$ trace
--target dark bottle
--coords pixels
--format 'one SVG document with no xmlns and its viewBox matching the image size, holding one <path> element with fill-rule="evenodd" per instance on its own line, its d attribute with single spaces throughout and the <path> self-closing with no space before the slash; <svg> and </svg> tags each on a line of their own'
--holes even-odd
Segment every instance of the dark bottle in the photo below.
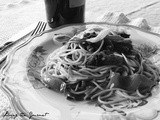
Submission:
<svg viewBox="0 0 160 120">
<path fill-rule="evenodd" d="M 66 24 L 78 23 L 82 23 L 84 22 L 85 12 L 85 0 L 45 0 L 46 11 L 47 21 L 50 27 L 54 28 L 61 25 Z"/>
<path fill-rule="evenodd" d="M 46 11 L 46 17 L 48 25 L 53 28 L 59 26 L 59 13 L 58 4 L 58 0 L 44 0 Z"/>
</svg>

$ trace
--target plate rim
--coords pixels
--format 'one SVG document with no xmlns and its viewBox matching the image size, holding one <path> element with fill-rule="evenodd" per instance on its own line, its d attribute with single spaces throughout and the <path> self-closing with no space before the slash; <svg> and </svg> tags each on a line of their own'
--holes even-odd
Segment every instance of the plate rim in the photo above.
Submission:
<svg viewBox="0 0 160 120">
<path fill-rule="evenodd" d="M 104 24 L 113 26 L 118 27 L 126 27 L 133 28 L 137 30 L 139 30 L 146 33 L 158 36 L 159 38 L 160 36 L 160 34 L 153 32 L 149 30 L 146 30 L 142 28 L 132 25 L 126 24 L 125 23 L 123 24 L 124 23 L 118 24 L 106 22 L 86 22 L 84 23 L 75 23 L 62 25 L 57 27 L 53 29 L 51 29 L 44 31 L 44 33 L 47 32 L 55 31 L 66 27 L 75 26 L 85 25 L 96 24 L 100 25 Z M 43 32 L 42 33 L 43 35 Z"/>
</svg>

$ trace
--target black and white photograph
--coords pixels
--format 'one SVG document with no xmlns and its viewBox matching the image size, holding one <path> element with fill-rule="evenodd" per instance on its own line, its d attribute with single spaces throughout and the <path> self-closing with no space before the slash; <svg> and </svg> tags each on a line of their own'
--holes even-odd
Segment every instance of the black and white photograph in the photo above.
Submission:
<svg viewBox="0 0 160 120">
<path fill-rule="evenodd" d="M 0 91 L 0 120 L 160 120 L 160 29 L 160 0 L 0 0 Z"/>
</svg>

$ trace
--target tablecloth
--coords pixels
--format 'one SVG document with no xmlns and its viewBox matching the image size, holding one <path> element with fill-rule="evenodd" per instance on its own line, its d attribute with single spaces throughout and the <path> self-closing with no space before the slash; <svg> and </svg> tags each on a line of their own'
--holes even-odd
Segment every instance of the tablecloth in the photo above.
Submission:
<svg viewBox="0 0 160 120">
<path fill-rule="evenodd" d="M 86 22 L 91 21 L 95 21 L 100 22 L 100 21 L 113 23 L 120 24 L 128 24 L 132 25 L 137 26 L 143 29 L 157 33 L 160 33 L 160 13 L 157 12 L 160 11 L 160 7 L 157 7 L 160 5 L 160 1 L 152 0 L 137 0 L 135 3 L 135 0 L 125 0 L 119 1 L 115 0 L 111 1 L 101 0 L 100 1 L 94 0 L 87 0 L 86 3 L 86 15 L 85 20 Z M 7 41 L 15 34 L 22 30 L 34 22 L 42 21 L 46 21 L 45 16 L 45 12 L 44 3 L 43 1 L 35 0 L 32 1 L 28 0 L 23 0 L 18 3 L 6 4 L 5 7 L 0 6 L 0 27 L 1 25 L 0 34 L 0 44 L 2 45 Z M 0 119 L 3 119 L 3 115 L 7 112 L 5 111 L 12 113 L 13 111 L 8 99 L 1 89 L 0 90 Z M 11 120 L 11 118 L 6 118 Z"/>
<path fill-rule="evenodd" d="M 33 23 L 42 20 L 40 21 L 45 21 L 46 19 L 45 9 L 44 2 L 43 0 L 4 0 L 0 0 L 0 28 L 1 26 L 0 33 L 0 45 L 2 44 L 12 36 L 18 32 L 22 30 Z M 109 12 L 123 13 L 129 17 L 130 19 L 134 19 L 140 17 L 145 18 L 149 24 L 155 26 L 159 26 L 160 24 L 160 13 L 159 15 L 160 7 L 160 0 L 119 0 L 121 1 L 113 0 L 98 0 L 100 1 L 94 0 L 86 0 L 86 21 L 94 21 L 99 17 L 101 17 L 104 13 Z"/>
</svg>

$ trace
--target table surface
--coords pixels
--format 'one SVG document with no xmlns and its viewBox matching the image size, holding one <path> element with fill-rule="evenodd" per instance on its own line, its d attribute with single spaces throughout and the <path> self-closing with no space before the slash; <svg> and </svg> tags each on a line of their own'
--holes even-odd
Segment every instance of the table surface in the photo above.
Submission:
<svg viewBox="0 0 160 120">
<path fill-rule="evenodd" d="M 100 1 L 94 0 L 86 0 L 86 7 L 85 20 L 86 22 L 93 21 L 100 21 L 106 19 L 105 17 L 108 17 L 109 22 L 113 22 L 110 18 L 115 18 L 114 22 L 116 22 L 117 18 L 126 18 L 133 21 L 129 24 L 139 25 L 144 26 L 140 23 L 146 24 L 156 29 L 159 34 L 160 28 L 159 29 L 160 23 L 160 12 L 159 14 L 160 8 L 160 0 L 135 0 L 123 0 L 119 1 L 115 0 L 98 0 Z M 0 27 L 1 25 L 0 34 L 0 45 L 4 44 L 7 41 L 13 36 L 25 28 L 29 26 L 33 23 L 40 21 L 46 21 L 46 17 L 45 10 L 44 1 L 42 0 L 15 0 L 14 2 L 11 0 L 7 0 L 1 4 L 3 0 L 0 0 Z M 0 89 L 0 116 L 5 112 L 3 111 L 8 111 L 12 112 L 12 110 L 8 99 Z M 154 32 L 153 28 L 152 31 Z"/>
<path fill-rule="evenodd" d="M 15 1 L 9 0 L 0 0 L 0 27 L 1 25 L 0 34 L 0 44 L 4 43 L 7 40 L 12 36 L 25 28 L 35 22 L 42 20 L 42 21 L 46 21 L 46 17 L 45 10 L 44 1 L 42 0 L 13 0 Z M 149 24 L 155 26 L 160 25 L 160 12 L 159 14 L 160 8 L 160 0 L 136 0 L 136 3 L 135 0 L 119 0 L 121 1 L 113 0 L 98 0 L 100 1 L 94 0 L 86 0 L 86 21 L 94 21 L 105 13 L 110 12 L 119 13 L 123 13 L 129 17 L 130 19 L 134 19 L 138 17 L 142 17 L 146 19 Z"/>
</svg>

